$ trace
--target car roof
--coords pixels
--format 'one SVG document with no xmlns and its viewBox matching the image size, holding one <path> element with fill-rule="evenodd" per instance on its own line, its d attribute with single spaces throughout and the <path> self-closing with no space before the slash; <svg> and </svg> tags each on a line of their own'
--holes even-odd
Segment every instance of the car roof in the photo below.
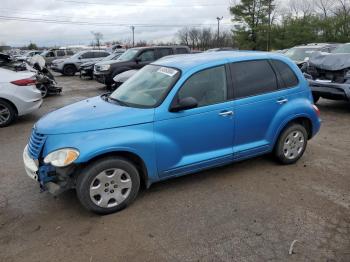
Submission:
<svg viewBox="0 0 350 262">
<path fill-rule="evenodd" d="M 272 59 L 272 58 L 284 61 L 290 64 L 290 59 L 289 59 L 283 55 L 274 53 L 255 51 L 222 51 L 220 52 L 206 52 L 194 54 L 173 55 L 164 57 L 152 63 L 152 64 L 157 65 L 169 67 L 177 68 L 185 72 L 199 66 L 203 67 L 207 67 L 232 62 L 247 61 L 251 60 L 266 59 Z"/>
<path fill-rule="evenodd" d="M 189 48 L 188 49 L 190 48 L 187 46 L 177 45 L 173 45 L 171 46 L 152 46 L 136 47 L 131 48 L 129 49 L 140 50 L 145 49 L 160 48 L 187 48 L 185 49 Z"/>
</svg>

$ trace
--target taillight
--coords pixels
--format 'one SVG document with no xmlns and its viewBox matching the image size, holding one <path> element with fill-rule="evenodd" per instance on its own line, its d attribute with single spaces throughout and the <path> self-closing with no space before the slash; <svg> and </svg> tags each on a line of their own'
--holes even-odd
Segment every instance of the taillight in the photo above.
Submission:
<svg viewBox="0 0 350 262">
<path fill-rule="evenodd" d="M 314 110 L 318 116 L 320 116 L 320 112 L 319 108 L 315 105 L 314 104 L 312 105 Z"/>
<path fill-rule="evenodd" d="M 11 83 L 16 85 L 19 86 L 24 86 L 35 85 L 36 83 L 36 78 L 25 78 L 27 79 L 23 79 L 12 81 Z"/>
</svg>

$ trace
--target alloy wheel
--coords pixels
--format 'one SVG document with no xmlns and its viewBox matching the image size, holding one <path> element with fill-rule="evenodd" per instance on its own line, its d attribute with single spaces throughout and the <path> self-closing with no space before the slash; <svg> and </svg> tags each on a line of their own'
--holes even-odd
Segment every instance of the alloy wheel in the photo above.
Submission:
<svg viewBox="0 0 350 262">
<path fill-rule="evenodd" d="M 0 105 L 0 124 L 5 124 L 10 118 L 10 114 L 11 116 L 10 110 L 5 106 L 1 104 Z"/>
</svg>

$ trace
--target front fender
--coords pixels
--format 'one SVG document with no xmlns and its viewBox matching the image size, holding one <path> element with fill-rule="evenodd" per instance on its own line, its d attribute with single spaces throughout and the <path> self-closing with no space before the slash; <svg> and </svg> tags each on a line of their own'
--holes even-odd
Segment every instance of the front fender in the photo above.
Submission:
<svg viewBox="0 0 350 262">
<path fill-rule="evenodd" d="M 80 153 L 79 157 L 74 163 L 87 163 L 92 159 L 100 155 L 113 152 L 127 152 L 132 153 L 140 157 L 143 161 L 146 167 L 148 175 L 148 179 L 152 182 L 158 181 L 158 174 L 156 165 L 153 128 L 153 123 L 148 123 L 137 125 L 86 132 L 57 135 L 48 135 L 43 152 L 44 157 L 51 152 L 62 148 L 69 147 L 78 149 Z"/>
</svg>

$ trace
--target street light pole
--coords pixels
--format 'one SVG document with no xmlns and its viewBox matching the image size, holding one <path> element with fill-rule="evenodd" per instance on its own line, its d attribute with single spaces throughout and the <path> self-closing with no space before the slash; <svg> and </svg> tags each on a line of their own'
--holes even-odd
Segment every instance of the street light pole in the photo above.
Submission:
<svg viewBox="0 0 350 262">
<path fill-rule="evenodd" d="M 131 26 L 132 32 L 132 45 L 134 48 L 134 33 L 135 27 L 133 26 Z"/>
<path fill-rule="evenodd" d="M 217 43 L 219 46 L 219 40 L 220 26 L 220 22 L 223 18 L 222 16 L 221 18 L 219 17 L 216 18 L 217 20 L 218 25 L 217 30 Z"/>
</svg>

